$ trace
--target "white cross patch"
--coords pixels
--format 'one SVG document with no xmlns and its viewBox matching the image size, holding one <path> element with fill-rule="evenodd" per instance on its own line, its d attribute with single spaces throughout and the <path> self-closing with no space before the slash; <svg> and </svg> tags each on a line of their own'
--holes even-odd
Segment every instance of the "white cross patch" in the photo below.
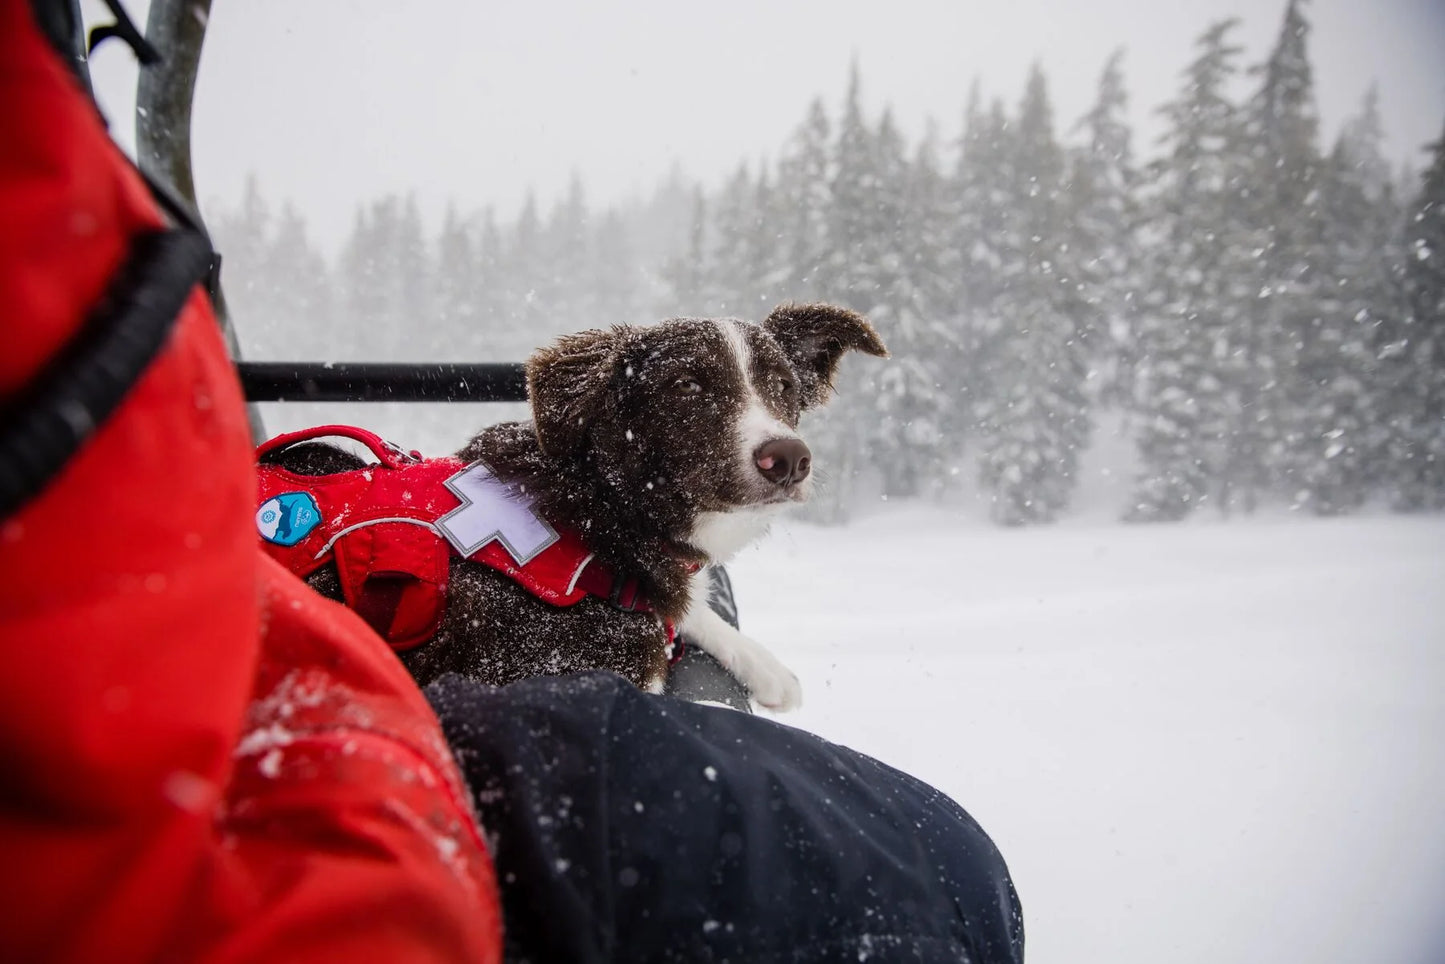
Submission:
<svg viewBox="0 0 1445 964">
<path fill-rule="evenodd" d="M 560 538 L 554 529 L 532 511 L 531 501 L 494 477 L 486 465 L 478 461 L 445 480 L 446 487 L 463 503 L 436 521 L 436 527 L 464 558 L 471 555 L 493 540 L 497 540 L 519 565 L 525 565 Z"/>
</svg>

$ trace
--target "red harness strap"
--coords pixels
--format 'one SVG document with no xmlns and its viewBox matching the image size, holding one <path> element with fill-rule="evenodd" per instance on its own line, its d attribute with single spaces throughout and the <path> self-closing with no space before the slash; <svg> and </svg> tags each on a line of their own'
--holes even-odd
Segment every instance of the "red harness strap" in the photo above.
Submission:
<svg viewBox="0 0 1445 964">
<path fill-rule="evenodd" d="M 326 476 L 299 475 L 276 465 L 260 464 L 256 523 L 265 551 L 302 578 L 334 559 L 345 600 L 398 651 L 424 643 L 437 631 L 444 613 L 451 556 L 458 555 L 508 575 L 535 596 L 556 606 L 569 606 L 592 594 L 628 611 L 652 611 L 633 580 L 621 581 L 594 557 L 576 532 L 547 523 L 532 512 L 529 501 L 496 479 L 482 462 L 468 465 L 455 458 L 422 459 L 364 429 L 331 424 L 277 436 L 256 448 L 257 458 L 299 442 L 326 437 L 346 437 L 367 445 L 380 464 Z M 664 622 L 671 642 L 674 627 Z"/>
</svg>

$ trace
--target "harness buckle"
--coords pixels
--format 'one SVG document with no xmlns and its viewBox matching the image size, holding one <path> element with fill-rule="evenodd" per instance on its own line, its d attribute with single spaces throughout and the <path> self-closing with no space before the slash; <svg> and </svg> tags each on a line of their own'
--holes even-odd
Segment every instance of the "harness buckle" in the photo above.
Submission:
<svg viewBox="0 0 1445 964">
<path fill-rule="evenodd" d="M 637 579 L 629 579 L 623 580 L 619 579 L 614 584 L 610 597 L 610 603 L 616 608 L 629 612 L 636 611 L 639 598 Z"/>
</svg>

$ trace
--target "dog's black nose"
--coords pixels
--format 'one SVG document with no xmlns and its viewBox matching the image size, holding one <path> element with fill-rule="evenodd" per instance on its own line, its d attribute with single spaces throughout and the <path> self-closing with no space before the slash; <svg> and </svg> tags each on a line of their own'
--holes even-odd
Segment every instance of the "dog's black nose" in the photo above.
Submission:
<svg viewBox="0 0 1445 964">
<path fill-rule="evenodd" d="M 811 459 L 810 449 L 801 440 L 794 438 L 768 440 L 754 452 L 755 464 L 762 475 L 768 480 L 780 486 L 796 485 L 806 479 L 810 471 Z"/>
</svg>

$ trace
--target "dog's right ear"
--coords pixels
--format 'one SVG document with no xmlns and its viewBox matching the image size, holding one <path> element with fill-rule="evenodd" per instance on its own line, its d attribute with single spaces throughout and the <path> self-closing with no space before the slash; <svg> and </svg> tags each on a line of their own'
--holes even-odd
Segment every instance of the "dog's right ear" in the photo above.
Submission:
<svg viewBox="0 0 1445 964">
<path fill-rule="evenodd" d="M 825 304 L 789 304 L 778 305 L 764 321 L 762 327 L 778 342 L 798 376 L 801 407 L 806 410 L 822 404 L 832 391 L 832 381 L 842 354 L 854 350 L 878 357 L 888 357 L 888 351 L 872 326 L 859 314 L 841 307 Z"/>
<path fill-rule="evenodd" d="M 595 330 L 564 336 L 551 345 L 537 350 L 526 364 L 528 396 L 538 440 L 544 454 L 554 457 L 570 454 L 580 445 L 588 426 L 599 411 L 614 370 L 621 338 L 619 328 L 608 331 Z"/>
</svg>

